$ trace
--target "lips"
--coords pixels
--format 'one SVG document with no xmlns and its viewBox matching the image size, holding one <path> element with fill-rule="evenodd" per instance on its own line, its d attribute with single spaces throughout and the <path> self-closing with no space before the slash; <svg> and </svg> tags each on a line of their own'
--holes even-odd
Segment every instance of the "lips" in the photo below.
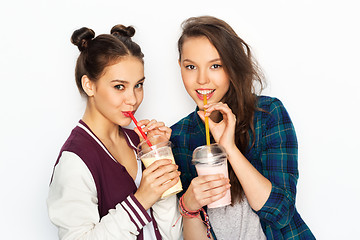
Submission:
<svg viewBox="0 0 360 240">
<path fill-rule="evenodd" d="M 132 113 L 134 116 L 135 111 L 122 111 L 123 115 L 126 117 L 130 117 L 130 113 Z"/>
<path fill-rule="evenodd" d="M 215 89 L 198 89 L 196 90 L 195 90 L 197 95 L 200 100 L 203 100 L 204 99 L 204 95 L 206 95 L 207 99 L 210 99 L 214 93 L 215 91 Z"/>
</svg>

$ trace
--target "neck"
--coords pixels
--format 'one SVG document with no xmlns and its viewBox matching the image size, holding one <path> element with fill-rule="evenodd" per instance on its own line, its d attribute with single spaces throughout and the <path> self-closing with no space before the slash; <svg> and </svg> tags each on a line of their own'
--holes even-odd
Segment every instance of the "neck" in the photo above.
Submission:
<svg viewBox="0 0 360 240">
<path fill-rule="evenodd" d="M 120 137 L 121 137 L 119 129 L 119 126 L 110 121 L 97 111 L 93 111 L 91 107 L 87 104 L 85 112 L 82 118 L 82 119 L 89 127 L 95 134 L 98 138 L 102 139 L 106 139 L 114 141 Z"/>
</svg>

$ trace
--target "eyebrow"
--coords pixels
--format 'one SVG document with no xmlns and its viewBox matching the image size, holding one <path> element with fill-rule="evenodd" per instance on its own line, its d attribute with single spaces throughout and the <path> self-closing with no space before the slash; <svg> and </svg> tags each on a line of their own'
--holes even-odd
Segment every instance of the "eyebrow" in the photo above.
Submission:
<svg viewBox="0 0 360 240">
<path fill-rule="evenodd" d="M 111 82 L 115 82 L 124 84 L 128 84 L 129 82 L 125 80 L 114 79 L 116 80 L 112 80 Z M 137 83 L 141 82 L 145 80 L 145 75 L 144 77 L 137 81 Z"/>
<path fill-rule="evenodd" d="M 207 62 L 210 62 L 208 63 L 214 62 L 221 61 L 221 58 L 215 58 L 217 59 L 213 59 Z M 195 63 L 195 62 L 189 59 L 184 59 L 183 62 L 188 62 Z"/>
</svg>

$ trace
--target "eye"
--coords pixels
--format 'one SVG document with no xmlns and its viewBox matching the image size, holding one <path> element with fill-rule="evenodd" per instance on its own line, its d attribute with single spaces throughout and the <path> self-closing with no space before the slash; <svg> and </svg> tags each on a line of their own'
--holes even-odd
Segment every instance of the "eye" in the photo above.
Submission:
<svg viewBox="0 0 360 240">
<path fill-rule="evenodd" d="M 190 70 L 193 70 L 197 68 L 193 65 L 187 65 L 184 67 Z"/>
<path fill-rule="evenodd" d="M 114 88 L 118 90 L 122 90 L 126 87 L 124 85 L 120 84 L 119 85 L 115 85 Z"/>
<path fill-rule="evenodd" d="M 143 83 L 139 83 L 135 85 L 135 88 L 138 89 L 143 88 L 144 83 L 142 82 Z"/>
<path fill-rule="evenodd" d="M 218 64 L 214 64 L 210 67 L 213 69 L 217 69 L 222 67 L 222 65 Z"/>
</svg>

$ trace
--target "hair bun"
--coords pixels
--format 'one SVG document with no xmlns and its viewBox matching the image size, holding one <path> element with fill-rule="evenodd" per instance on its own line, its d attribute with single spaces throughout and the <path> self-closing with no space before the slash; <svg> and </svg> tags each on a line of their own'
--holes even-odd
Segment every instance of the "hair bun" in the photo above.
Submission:
<svg viewBox="0 0 360 240">
<path fill-rule="evenodd" d="M 135 33 L 135 29 L 131 26 L 125 27 L 124 25 L 118 24 L 120 25 L 116 25 L 110 30 L 111 34 L 121 36 L 128 38 L 131 38 Z"/>
<path fill-rule="evenodd" d="M 81 28 L 74 31 L 71 37 L 71 42 L 78 47 L 79 50 L 82 51 L 86 49 L 88 45 L 88 42 L 94 38 L 95 36 L 95 32 L 91 29 L 84 27 Z"/>
</svg>

